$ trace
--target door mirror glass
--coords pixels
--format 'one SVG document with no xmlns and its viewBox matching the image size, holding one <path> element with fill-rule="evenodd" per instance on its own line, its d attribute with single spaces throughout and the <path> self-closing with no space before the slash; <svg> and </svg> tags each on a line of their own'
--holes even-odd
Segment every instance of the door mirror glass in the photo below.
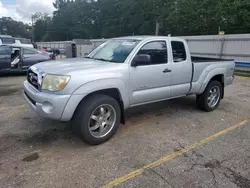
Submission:
<svg viewBox="0 0 250 188">
<path fill-rule="evenodd" d="M 140 66 L 145 65 L 149 65 L 151 61 L 151 59 L 150 55 L 144 54 L 139 54 L 141 55 L 136 55 L 133 60 L 131 64 L 132 67 Z"/>
</svg>

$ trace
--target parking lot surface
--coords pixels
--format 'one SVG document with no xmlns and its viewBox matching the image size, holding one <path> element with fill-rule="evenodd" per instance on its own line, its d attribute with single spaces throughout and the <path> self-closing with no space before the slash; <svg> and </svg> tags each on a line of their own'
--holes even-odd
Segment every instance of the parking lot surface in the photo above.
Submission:
<svg viewBox="0 0 250 188">
<path fill-rule="evenodd" d="M 116 135 L 106 143 L 98 146 L 88 146 L 71 132 L 70 123 L 65 123 L 48 120 L 38 117 L 26 104 L 22 95 L 22 83 L 26 76 L 11 76 L 7 77 L 0 77 L 0 187 L 25 187 L 29 188 L 60 187 L 85 187 L 89 188 L 98 187 L 138 187 L 201 188 L 211 187 L 226 188 L 250 188 L 250 123 L 246 121 L 250 120 L 250 79 L 238 77 L 232 86 L 226 87 L 225 96 L 218 109 L 209 113 L 198 110 L 195 105 L 195 97 L 191 96 L 130 109 L 126 114 L 127 118 L 126 125 L 121 125 Z"/>
</svg>

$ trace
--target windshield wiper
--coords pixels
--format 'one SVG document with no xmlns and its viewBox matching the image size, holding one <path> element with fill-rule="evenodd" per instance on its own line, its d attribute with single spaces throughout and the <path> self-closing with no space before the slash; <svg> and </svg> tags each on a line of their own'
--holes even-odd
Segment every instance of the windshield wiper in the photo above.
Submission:
<svg viewBox="0 0 250 188">
<path fill-rule="evenodd" d="M 94 60 L 97 60 L 109 62 L 111 61 L 106 59 L 100 58 L 94 58 Z"/>
<path fill-rule="evenodd" d="M 101 58 L 93 58 L 94 60 L 98 60 L 112 63 L 122 63 L 119 61 L 109 60 Z"/>
</svg>

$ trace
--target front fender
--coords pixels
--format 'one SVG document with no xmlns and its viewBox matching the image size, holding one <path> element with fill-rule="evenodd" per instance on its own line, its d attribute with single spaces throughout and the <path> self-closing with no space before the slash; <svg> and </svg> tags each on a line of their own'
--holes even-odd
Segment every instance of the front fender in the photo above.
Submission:
<svg viewBox="0 0 250 188">
<path fill-rule="evenodd" d="M 125 80 L 123 80 L 119 78 L 108 78 L 104 79 L 101 79 L 88 82 L 77 88 L 73 93 L 73 95 L 80 95 L 85 96 L 91 93 L 101 90 L 114 88 L 119 90 L 124 106 L 125 109 L 129 107 L 129 93 L 124 81 Z"/>
</svg>

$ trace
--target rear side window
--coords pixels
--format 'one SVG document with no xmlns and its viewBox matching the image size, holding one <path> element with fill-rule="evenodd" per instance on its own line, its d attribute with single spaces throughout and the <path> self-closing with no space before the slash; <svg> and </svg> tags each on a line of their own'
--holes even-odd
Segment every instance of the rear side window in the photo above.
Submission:
<svg viewBox="0 0 250 188">
<path fill-rule="evenodd" d="M 139 50 L 138 55 L 143 54 L 145 54 L 150 55 L 151 59 L 151 64 L 163 64 L 168 62 L 168 58 L 166 42 L 164 41 L 156 41 L 154 42 L 150 42 L 146 44 Z"/>
<path fill-rule="evenodd" d="M 22 44 L 32 44 L 30 39 L 21 38 L 19 39 Z"/>
<path fill-rule="evenodd" d="M 2 42 L 2 44 L 14 44 L 15 42 L 16 41 L 12 38 L 2 37 L 0 38 Z"/>
<path fill-rule="evenodd" d="M 185 47 L 183 42 L 177 41 L 171 41 L 172 50 L 173 54 L 173 58 L 174 62 L 177 62 L 175 63 L 185 61 L 187 59 Z"/>
<path fill-rule="evenodd" d="M 0 46 L 0 55 L 10 55 L 11 53 L 10 47 L 8 46 Z"/>
<path fill-rule="evenodd" d="M 24 49 L 24 55 L 37 54 L 38 54 L 38 52 L 34 50 Z"/>
</svg>

